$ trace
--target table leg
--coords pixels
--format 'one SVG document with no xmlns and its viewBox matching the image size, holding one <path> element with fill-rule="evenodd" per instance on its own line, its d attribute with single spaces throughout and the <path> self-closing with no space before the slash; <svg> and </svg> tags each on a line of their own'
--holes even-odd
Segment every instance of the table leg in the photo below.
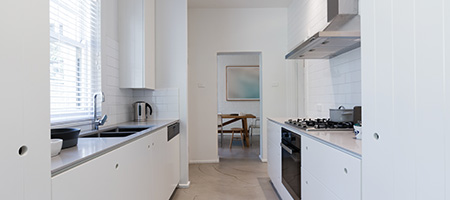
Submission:
<svg viewBox="0 0 450 200">
<path fill-rule="evenodd" d="M 221 122 L 221 147 L 223 147 L 223 118 L 222 117 L 220 118 Z"/>
<path fill-rule="evenodd" d="M 248 147 L 250 146 L 249 141 L 249 135 L 247 123 L 247 118 L 242 118 L 242 125 L 244 132 L 245 135 L 246 145 Z"/>
</svg>

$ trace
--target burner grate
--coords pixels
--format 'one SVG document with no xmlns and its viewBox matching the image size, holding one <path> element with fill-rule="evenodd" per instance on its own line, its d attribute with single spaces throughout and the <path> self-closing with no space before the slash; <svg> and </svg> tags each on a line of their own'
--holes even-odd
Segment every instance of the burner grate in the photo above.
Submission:
<svg viewBox="0 0 450 200">
<path fill-rule="evenodd" d="M 299 119 L 290 119 L 284 123 L 299 127 L 300 128 L 306 130 L 325 130 L 329 131 L 338 130 L 352 130 L 353 128 L 353 122 L 336 122 L 330 121 L 330 119 L 323 118 L 311 119 L 301 118 L 297 118 Z"/>
</svg>

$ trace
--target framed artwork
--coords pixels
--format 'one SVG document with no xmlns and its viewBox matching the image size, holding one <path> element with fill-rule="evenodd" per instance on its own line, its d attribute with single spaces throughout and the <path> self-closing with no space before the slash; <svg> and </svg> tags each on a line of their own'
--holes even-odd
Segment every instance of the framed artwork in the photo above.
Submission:
<svg viewBox="0 0 450 200">
<path fill-rule="evenodd" d="M 260 83 L 259 66 L 226 66 L 226 101 L 260 101 Z"/>
</svg>

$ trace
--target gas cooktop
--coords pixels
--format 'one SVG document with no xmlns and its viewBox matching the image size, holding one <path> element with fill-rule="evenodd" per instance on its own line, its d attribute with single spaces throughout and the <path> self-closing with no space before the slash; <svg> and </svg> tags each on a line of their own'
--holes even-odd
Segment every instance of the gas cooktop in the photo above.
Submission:
<svg viewBox="0 0 450 200">
<path fill-rule="evenodd" d="M 335 122 L 331 121 L 328 119 L 321 119 L 319 118 L 312 120 L 313 119 L 300 118 L 296 119 L 290 119 L 284 123 L 299 127 L 300 128 L 307 131 L 353 131 L 353 122 L 349 121 L 350 122 Z"/>
</svg>

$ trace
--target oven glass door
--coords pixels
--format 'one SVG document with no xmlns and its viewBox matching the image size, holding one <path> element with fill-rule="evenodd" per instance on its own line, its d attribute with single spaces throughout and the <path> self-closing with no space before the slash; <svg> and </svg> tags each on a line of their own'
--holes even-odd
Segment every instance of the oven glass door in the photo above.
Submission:
<svg viewBox="0 0 450 200">
<path fill-rule="evenodd" d="M 281 143 L 282 155 L 282 182 L 293 198 L 297 200 L 301 199 L 301 176 L 300 172 L 301 164 L 301 160 L 300 149 L 291 144 L 287 143 L 285 140 Z M 298 136 L 298 140 L 300 139 Z"/>
</svg>

